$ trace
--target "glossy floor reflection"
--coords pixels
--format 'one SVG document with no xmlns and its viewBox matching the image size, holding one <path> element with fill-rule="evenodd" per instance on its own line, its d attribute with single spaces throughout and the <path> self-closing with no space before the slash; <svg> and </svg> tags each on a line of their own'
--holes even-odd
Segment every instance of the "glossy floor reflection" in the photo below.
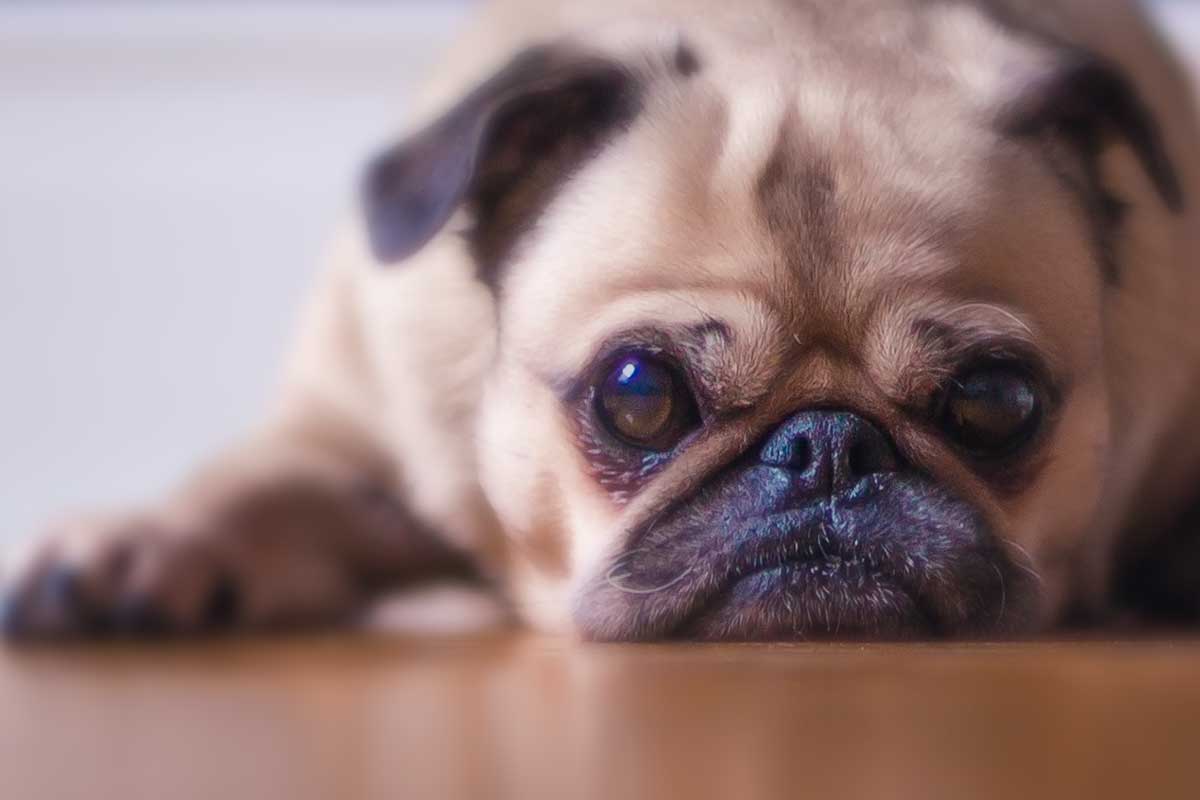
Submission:
<svg viewBox="0 0 1200 800">
<path fill-rule="evenodd" d="M 1200 644 L 1104 643 L 907 646 L 586 646 L 564 641 L 519 637 L 427 642 L 350 638 L 0 652 L 0 797 L 27 800 L 82 798 L 511 798 L 820 797 L 830 794 L 879 798 L 1100 797 L 1194 797 L 1196 747 L 1200 739 Z"/>
</svg>

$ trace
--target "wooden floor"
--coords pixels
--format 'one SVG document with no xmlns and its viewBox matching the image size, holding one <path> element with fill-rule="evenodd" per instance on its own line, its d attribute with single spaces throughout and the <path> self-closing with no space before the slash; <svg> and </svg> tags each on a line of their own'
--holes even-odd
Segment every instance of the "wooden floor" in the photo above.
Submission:
<svg viewBox="0 0 1200 800">
<path fill-rule="evenodd" d="M 520 637 L 420 642 L 363 638 L 326 638 L 177 645 L 0 650 L 0 798 L 7 800 L 186 800 L 469 797 L 510 798 L 822 797 L 1005 798 L 1200 798 L 1200 644 L 1100 643 L 948 646 L 586 646 L 566 641 Z"/>
</svg>

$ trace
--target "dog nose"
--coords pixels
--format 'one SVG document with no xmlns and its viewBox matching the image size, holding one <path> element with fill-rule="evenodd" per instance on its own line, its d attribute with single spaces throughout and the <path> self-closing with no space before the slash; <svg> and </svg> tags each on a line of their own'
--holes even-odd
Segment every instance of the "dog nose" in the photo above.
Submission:
<svg viewBox="0 0 1200 800">
<path fill-rule="evenodd" d="M 868 475 L 893 472 L 899 468 L 899 458 L 890 440 L 874 424 L 852 412 L 815 410 L 798 413 L 780 426 L 770 437 L 760 453 L 760 461 L 765 465 L 794 470 L 807 491 L 835 494 L 850 490 Z"/>
</svg>

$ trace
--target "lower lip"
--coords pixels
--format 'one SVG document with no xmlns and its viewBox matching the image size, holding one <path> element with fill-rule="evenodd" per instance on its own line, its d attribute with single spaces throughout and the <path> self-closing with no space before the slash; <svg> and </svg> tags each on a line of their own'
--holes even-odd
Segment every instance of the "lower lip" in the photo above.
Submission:
<svg viewBox="0 0 1200 800">
<path fill-rule="evenodd" d="M 933 628 L 913 597 L 900 583 L 877 570 L 861 563 L 830 558 L 786 564 L 769 568 L 740 577 L 707 603 L 686 625 L 683 633 L 690 638 L 751 641 L 756 640 L 871 639 L 906 639 L 929 637 Z"/>
</svg>

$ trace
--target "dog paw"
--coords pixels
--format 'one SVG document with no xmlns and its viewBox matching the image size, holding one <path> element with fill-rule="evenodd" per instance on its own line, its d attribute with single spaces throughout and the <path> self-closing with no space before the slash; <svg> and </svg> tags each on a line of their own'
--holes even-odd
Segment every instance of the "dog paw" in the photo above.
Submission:
<svg viewBox="0 0 1200 800">
<path fill-rule="evenodd" d="M 0 630 L 7 638 L 24 640 L 109 635 L 147 636 L 196 633 L 233 627 L 242 618 L 242 591 L 235 559 L 222 548 L 218 537 L 181 529 L 146 516 L 72 521 L 8 554 L 0 567 Z"/>
</svg>

